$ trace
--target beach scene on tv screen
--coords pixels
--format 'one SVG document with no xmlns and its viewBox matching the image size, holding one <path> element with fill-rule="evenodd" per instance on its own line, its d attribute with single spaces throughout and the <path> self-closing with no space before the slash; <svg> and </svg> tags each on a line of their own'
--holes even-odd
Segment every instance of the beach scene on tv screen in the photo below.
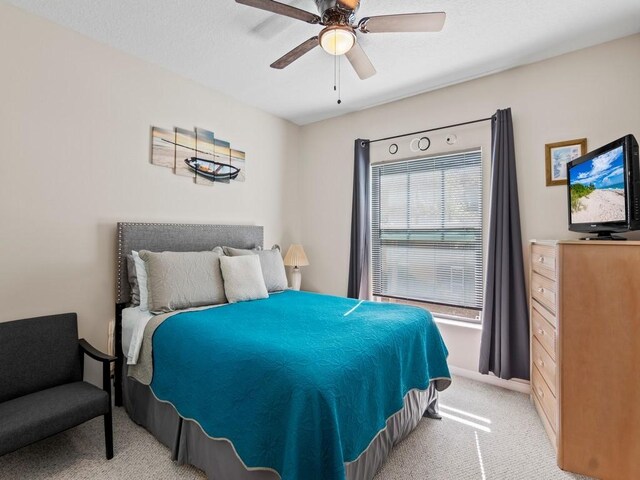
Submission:
<svg viewBox="0 0 640 480">
<path fill-rule="evenodd" d="M 620 221 L 625 221 L 624 170 L 623 147 L 618 147 L 594 158 L 571 168 L 569 174 L 569 183 L 571 202 L 571 215 L 572 223 L 596 223 Z"/>
</svg>

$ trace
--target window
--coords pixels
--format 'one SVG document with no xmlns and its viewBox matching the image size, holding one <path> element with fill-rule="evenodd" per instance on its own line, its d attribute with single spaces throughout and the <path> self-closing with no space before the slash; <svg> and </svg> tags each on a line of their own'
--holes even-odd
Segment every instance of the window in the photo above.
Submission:
<svg viewBox="0 0 640 480">
<path fill-rule="evenodd" d="M 427 302 L 429 310 L 442 316 L 479 321 L 483 298 L 482 171 L 482 157 L 480 149 L 465 152 L 397 162 L 372 165 L 372 221 L 372 273 L 373 295 L 379 297 Z"/>
</svg>

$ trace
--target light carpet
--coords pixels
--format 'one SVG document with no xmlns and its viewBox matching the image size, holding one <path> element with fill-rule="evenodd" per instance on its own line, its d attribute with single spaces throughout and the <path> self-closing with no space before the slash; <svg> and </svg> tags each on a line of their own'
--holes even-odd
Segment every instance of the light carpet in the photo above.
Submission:
<svg viewBox="0 0 640 480">
<path fill-rule="evenodd" d="M 442 421 L 423 419 L 418 426 L 404 441 L 397 445 L 375 480 L 419 480 L 434 479 L 468 480 L 582 479 L 586 478 L 561 471 L 555 464 L 555 454 L 532 404 L 526 395 L 456 376 L 451 387 L 440 395 L 441 412 L 445 417 Z M 170 458 L 170 451 L 145 430 L 132 422 L 122 408 L 115 408 L 114 413 L 115 458 L 107 462 L 104 455 L 103 420 L 99 418 L 0 458 L 0 479 L 202 479 L 206 476 L 194 467 L 176 465 Z"/>
</svg>

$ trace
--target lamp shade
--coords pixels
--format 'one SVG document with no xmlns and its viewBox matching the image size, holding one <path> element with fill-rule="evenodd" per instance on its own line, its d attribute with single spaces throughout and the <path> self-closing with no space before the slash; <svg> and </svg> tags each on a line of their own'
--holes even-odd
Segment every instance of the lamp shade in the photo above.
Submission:
<svg viewBox="0 0 640 480">
<path fill-rule="evenodd" d="M 321 47 L 328 53 L 335 56 L 343 55 L 352 49 L 356 41 L 356 37 L 351 27 L 345 26 L 329 26 L 321 31 L 319 38 Z"/>
<path fill-rule="evenodd" d="M 290 246 L 284 259 L 284 265 L 289 266 L 297 267 L 302 266 L 308 266 L 309 264 L 307 257 L 302 246 L 303 245 L 294 244 Z"/>
</svg>

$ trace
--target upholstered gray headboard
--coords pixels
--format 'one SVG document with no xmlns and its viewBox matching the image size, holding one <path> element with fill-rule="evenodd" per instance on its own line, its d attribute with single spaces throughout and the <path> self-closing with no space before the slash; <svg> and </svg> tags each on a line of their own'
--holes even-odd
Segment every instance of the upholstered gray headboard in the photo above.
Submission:
<svg viewBox="0 0 640 480">
<path fill-rule="evenodd" d="M 118 244 L 117 261 L 117 298 L 116 303 L 128 303 L 130 299 L 130 288 L 127 276 L 127 265 L 126 256 L 130 254 L 132 250 L 167 251 L 201 251 L 210 250 L 217 246 L 229 246 L 239 248 L 263 247 L 263 226 L 235 225 L 187 224 L 137 223 L 117 223 Z"/>
</svg>

